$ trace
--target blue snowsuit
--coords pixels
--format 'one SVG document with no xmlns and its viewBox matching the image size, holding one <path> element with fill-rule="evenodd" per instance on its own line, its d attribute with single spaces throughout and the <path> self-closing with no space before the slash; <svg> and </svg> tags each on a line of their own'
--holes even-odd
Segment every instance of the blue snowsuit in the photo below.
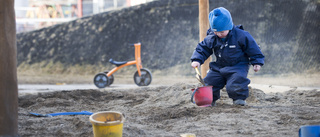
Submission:
<svg viewBox="0 0 320 137">
<path fill-rule="evenodd" d="M 248 32 L 244 31 L 242 26 L 241 25 L 237 26 L 234 26 L 227 36 L 225 42 L 217 36 L 209 29 L 206 36 L 203 41 L 198 44 L 191 58 L 191 61 L 196 61 L 203 65 L 204 61 L 214 53 L 216 57 L 216 61 L 209 63 L 210 69 L 207 75 L 204 79 L 205 83 L 213 86 L 213 101 L 219 100 L 220 96 L 220 91 L 226 84 L 226 89 L 229 97 L 233 99 L 233 101 L 240 99 L 245 100 L 249 95 L 248 85 L 250 81 L 247 77 L 250 65 L 264 65 L 264 56 L 261 51 L 259 47 L 253 38 Z"/>
</svg>

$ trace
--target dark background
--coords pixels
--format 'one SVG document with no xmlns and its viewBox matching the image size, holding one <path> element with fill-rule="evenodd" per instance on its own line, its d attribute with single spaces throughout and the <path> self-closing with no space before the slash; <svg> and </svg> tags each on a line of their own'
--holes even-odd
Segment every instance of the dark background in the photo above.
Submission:
<svg viewBox="0 0 320 137">
<path fill-rule="evenodd" d="M 18 67 L 22 65 L 32 65 L 42 63 L 41 67 L 59 63 L 66 71 L 73 66 L 85 66 L 87 65 L 113 67 L 108 61 L 111 58 L 117 61 L 126 61 L 134 59 L 134 47 L 128 45 L 137 42 L 142 42 L 141 53 L 143 66 L 152 70 L 164 71 L 169 68 L 177 66 L 176 69 L 180 69 L 177 74 L 188 75 L 194 74 L 190 66 L 190 57 L 199 40 L 198 0 L 161 0 L 145 4 L 120 10 L 112 11 L 85 17 L 69 22 L 30 32 L 17 34 L 18 62 Z M 315 0 L 265 0 L 261 1 L 253 0 L 210 0 L 210 11 L 217 7 L 223 6 L 231 12 L 233 19 L 235 25 L 242 24 L 245 30 L 250 32 L 260 46 L 265 56 L 265 64 L 259 74 L 300 73 L 309 72 L 319 72 L 320 60 L 320 40 L 319 36 L 320 30 L 320 16 L 319 1 Z"/>
</svg>

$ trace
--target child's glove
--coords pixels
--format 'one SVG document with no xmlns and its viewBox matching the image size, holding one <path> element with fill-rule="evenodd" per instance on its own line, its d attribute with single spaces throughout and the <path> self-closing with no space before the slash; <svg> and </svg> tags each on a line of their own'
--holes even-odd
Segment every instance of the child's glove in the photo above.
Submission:
<svg viewBox="0 0 320 137">
<path fill-rule="evenodd" d="M 193 61 L 191 64 L 192 67 L 194 68 L 198 67 L 199 68 L 200 67 L 200 63 L 196 61 Z"/>
<path fill-rule="evenodd" d="M 259 65 L 254 65 L 253 68 L 254 71 L 257 72 L 260 70 L 261 66 Z"/>
</svg>

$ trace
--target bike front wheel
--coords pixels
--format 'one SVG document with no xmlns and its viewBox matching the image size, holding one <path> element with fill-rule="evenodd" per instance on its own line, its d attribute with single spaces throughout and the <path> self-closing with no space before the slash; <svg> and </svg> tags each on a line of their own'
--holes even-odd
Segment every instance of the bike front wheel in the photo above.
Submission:
<svg viewBox="0 0 320 137">
<path fill-rule="evenodd" d="M 135 72 L 134 77 L 134 82 L 139 86 L 147 86 L 151 83 L 152 79 L 152 75 L 150 71 L 147 69 L 142 68 L 141 70 L 140 68 L 141 75 L 140 77 L 138 71 Z"/>
</svg>

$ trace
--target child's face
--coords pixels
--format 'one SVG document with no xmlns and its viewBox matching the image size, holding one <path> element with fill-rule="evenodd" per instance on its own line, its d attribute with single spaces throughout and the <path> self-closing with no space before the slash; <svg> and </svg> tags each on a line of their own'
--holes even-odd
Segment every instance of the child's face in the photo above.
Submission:
<svg viewBox="0 0 320 137">
<path fill-rule="evenodd" d="M 216 35 L 220 38 L 224 38 L 228 35 L 229 31 L 230 30 L 224 30 L 226 31 L 222 31 L 216 32 L 218 31 L 214 32 L 215 34 Z"/>
</svg>

